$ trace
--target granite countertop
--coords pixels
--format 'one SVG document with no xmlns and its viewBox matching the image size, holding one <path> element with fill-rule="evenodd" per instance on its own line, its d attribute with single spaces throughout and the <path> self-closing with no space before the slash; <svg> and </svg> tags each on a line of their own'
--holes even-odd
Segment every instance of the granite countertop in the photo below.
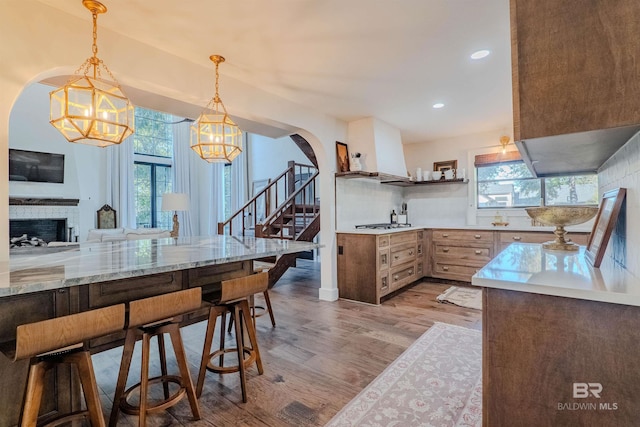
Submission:
<svg viewBox="0 0 640 427">
<path fill-rule="evenodd" d="M 472 277 L 472 285 L 484 287 L 564 297 L 635 306 L 640 306 L 640 280 L 613 261 L 606 259 L 599 268 L 592 267 L 585 257 L 585 247 L 581 246 L 579 252 L 556 251 L 544 250 L 540 244 L 513 243 L 503 251 Z"/>
<path fill-rule="evenodd" d="M 320 247 L 317 243 L 249 237 L 223 236 L 208 236 L 206 237 L 194 237 L 136 240 L 96 243 L 83 243 L 76 246 L 48 251 L 46 247 L 41 251 L 31 251 L 23 254 L 15 252 L 11 253 L 9 263 L 0 264 L 0 297 L 80 285 L 211 265 L 305 251 Z"/>
</svg>

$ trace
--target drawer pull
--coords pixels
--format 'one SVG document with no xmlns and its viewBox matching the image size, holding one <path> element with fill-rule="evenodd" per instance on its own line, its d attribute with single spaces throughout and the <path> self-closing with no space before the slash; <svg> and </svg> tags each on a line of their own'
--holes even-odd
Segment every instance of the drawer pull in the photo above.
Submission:
<svg viewBox="0 0 640 427">
<path fill-rule="evenodd" d="M 475 239 L 480 239 L 481 237 L 481 235 L 477 234 L 475 235 L 474 236 Z"/>
<path fill-rule="evenodd" d="M 394 259 L 397 259 L 395 260 L 399 259 L 399 255 L 394 255 Z"/>
<path fill-rule="evenodd" d="M 410 269 L 408 273 L 409 275 L 413 275 L 414 274 L 414 270 L 412 269 Z"/>
<path fill-rule="evenodd" d="M 399 280 L 399 275 L 395 274 L 397 275 L 394 275 L 394 279 L 395 281 Z"/>
<path fill-rule="evenodd" d="M 407 254 L 412 255 L 414 254 L 413 251 L 408 251 L 410 252 Z"/>
<path fill-rule="evenodd" d="M 447 253 L 448 252 L 451 250 L 448 248 L 443 248 L 442 251 L 443 252 Z"/>
<path fill-rule="evenodd" d="M 449 267 L 448 266 L 444 266 L 442 267 L 444 271 L 448 271 L 449 269 Z"/>
<path fill-rule="evenodd" d="M 478 255 L 479 255 L 483 252 L 480 250 L 475 250 L 475 254 Z"/>
<path fill-rule="evenodd" d="M 449 235 L 445 233 L 446 234 L 442 234 L 442 237 L 445 238 L 449 237 Z"/>
<path fill-rule="evenodd" d="M 519 236 L 513 236 L 513 240 L 518 241 L 522 240 L 521 239 L 521 237 Z"/>
</svg>

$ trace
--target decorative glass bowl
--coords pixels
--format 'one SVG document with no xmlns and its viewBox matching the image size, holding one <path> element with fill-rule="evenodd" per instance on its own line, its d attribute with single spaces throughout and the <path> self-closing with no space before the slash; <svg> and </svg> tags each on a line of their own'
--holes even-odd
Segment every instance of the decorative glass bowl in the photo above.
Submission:
<svg viewBox="0 0 640 427">
<path fill-rule="evenodd" d="M 565 240 L 566 231 L 563 227 L 568 226 L 581 224 L 588 221 L 596 215 L 598 211 L 598 207 L 575 206 L 547 206 L 543 207 L 524 208 L 528 215 L 536 221 L 545 225 L 557 227 L 554 232 L 556 237 L 555 240 L 543 243 L 543 248 L 553 250 L 578 251 L 578 245 L 569 241 Z"/>
</svg>

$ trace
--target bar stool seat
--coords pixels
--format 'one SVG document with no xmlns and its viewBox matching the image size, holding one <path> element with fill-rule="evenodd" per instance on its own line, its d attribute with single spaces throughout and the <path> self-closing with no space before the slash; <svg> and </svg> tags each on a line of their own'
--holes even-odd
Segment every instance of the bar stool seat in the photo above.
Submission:
<svg viewBox="0 0 640 427">
<path fill-rule="evenodd" d="M 29 369 L 19 424 L 21 426 L 54 426 L 87 418 L 93 426 L 105 427 L 105 422 L 103 416 L 90 353 L 84 344 L 91 339 L 96 338 L 120 331 L 125 327 L 125 304 L 112 306 L 27 324 L 17 326 L 15 349 L 4 352 L 15 361 L 30 358 Z M 44 424 L 37 424 L 46 371 L 59 364 L 74 364 L 77 368 L 87 409 L 57 416 L 43 420 Z"/>
<path fill-rule="evenodd" d="M 117 424 L 119 412 L 139 416 L 138 426 L 146 426 L 146 415 L 162 411 L 176 404 L 186 396 L 189 401 L 194 419 L 200 420 L 200 411 L 188 367 L 179 327 L 179 318 L 183 315 L 201 308 L 201 288 L 195 288 L 129 302 L 128 325 L 123 352 L 109 424 L 112 427 Z M 142 358 L 140 382 L 125 390 L 135 343 L 139 337 L 142 341 Z M 161 376 L 149 378 L 150 342 L 153 336 L 157 337 L 161 371 Z M 180 373 L 176 375 L 168 375 L 167 371 L 164 333 L 169 334 Z M 163 387 L 164 399 L 156 402 L 149 402 L 149 392 L 150 386 L 161 383 Z M 139 390 L 139 404 L 131 404 L 129 397 L 135 390 Z M 173 383 L 178 386 L 176 391 L 171 394 L 169 384 Z"/>
<path fill-rule="evenodd" d="M 197 397 L 201 396 L 204 384 L 205 375 L 207 370 L 221 374 L 239 372 L 240 376 L 243 402 L 247 402 L 246 381 L 246 369 L 255 363 L 260 375 L 264 373 L 256 335 L 248 300 L 254 294 L 265 291 L 268 286 L 268 273 L 264 272 L 221 282 L 221 293 L 220 300 L 215 302 L 210 301 L 211 305 L 196 389 Z M 225 348 L 225 318 L 227 313 L 231 314 L 235 324 L 236 348 Z M 223 317 L 220 326 L 220 349 L 211 354 L 211 348 L 214 336 L 217 316 Z M 224 355 L 231 352 L 236 352 L 238 363 L 235 365 L 224 365 Z M 246 329 L 250 346 L 245 345 L 244 334 Z M 219 364 L 213 363 L 215 358 L 219 359 Z"/>
</svg>

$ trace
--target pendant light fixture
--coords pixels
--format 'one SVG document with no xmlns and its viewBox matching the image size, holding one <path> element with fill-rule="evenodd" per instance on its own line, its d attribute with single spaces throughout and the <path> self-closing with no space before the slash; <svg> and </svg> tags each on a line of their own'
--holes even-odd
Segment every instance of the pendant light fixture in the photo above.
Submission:
<svg viewBox="0 0 640 427">
<path fill-rule="evenodd" d="M 50 93 L 50 123 L 60 131 L 69 142 L 79 143 L 102 147 L 120 143 L 134 132 L 134 107 L 124 94 L 112 73 L 97 55 L 97 15 L 106 12 L 107 8 L 96 0 L 82 0 L 83 5 L 92 13 L 93 21 L 93 33 L 92 56 L 86 60 L 78 69 L 75 76 L 71 78 L 67 84 L 55 90 Z M 105 71 L 112 81 L 102 80 L 101 69 Z M 82 76 L 77 76 L 80 71 L 84 72 Z"/>
<path fill-rule="evenodd" d="M 203 159 L 211 163 L 216 162 L 222 162 L 229 163 L 241 153 L 242 149 L 242 145 L 241 141 L 242 133 L 238 127 L 230 118 L 219 96 L 218 90 L 219 74 L 218 68 L 220 63 L 224 62 L 225 58 L 219 55 L 213 55 L 209 58 L 215 65 L 216 78 L 215 81 L 215 96 L 210 100 L 205 109 L 191 127 L 191 133 L 190 140 L 191 148 Z"/>
</svg>

